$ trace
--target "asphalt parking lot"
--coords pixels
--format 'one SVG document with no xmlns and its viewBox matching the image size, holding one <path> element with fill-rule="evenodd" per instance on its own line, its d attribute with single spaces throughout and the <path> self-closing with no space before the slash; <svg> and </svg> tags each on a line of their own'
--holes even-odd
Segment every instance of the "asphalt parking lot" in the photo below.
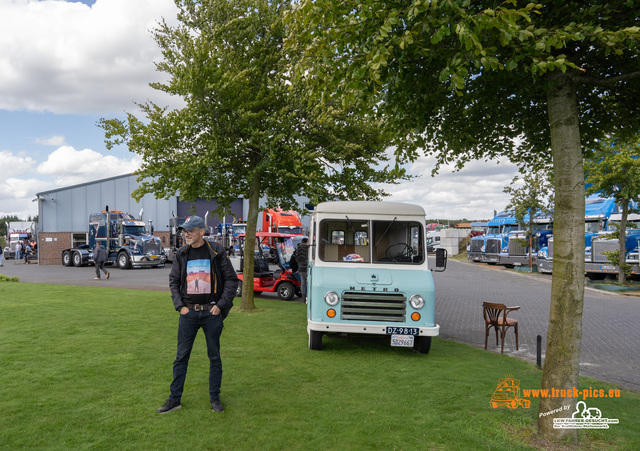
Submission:
<svg viewBox="0 0 640 451">
<path fill-rule="evenodd" d="M 524 274 L 482 264 L 449 260 L 447 271 L 434 274 L 436 289 L 436 321 L 440 326 L 441 337 L 484 349 L 484 325 L 481 306 L 483 301 L 498 302 L 522 307 L 512 315 L 519 321 L 519 350 L 515 349 L 514 333 L 508 330 L 504 353 L 536 363 L 536 336 L 541 335 L 543 360 L 546 344 L 551 287 L 551 276 Z M 638 391 L 640 387 L 640 329 L 637 325 L 640 297 L 611 293 L 585 288 L 581 361 L 581 374 Z M 40 266 L 36 264 L 27 265 L 22 262 L 5 261 L 0 273 L 19 277 L 22 282 L 122 288 L 169 292 L 168 281 L 171 264 L 158 268 L 121 270 L 115 267 L 108 268 L 111 273 L 110 279 L 95 280 L 95 267 L 65 267 L 61 265 Z M 500 352 L 491 335 L 489 342 L 489 352 Z M 274 293 L 264 294 L 260 297 L 278 299 Z"/>
</svg>

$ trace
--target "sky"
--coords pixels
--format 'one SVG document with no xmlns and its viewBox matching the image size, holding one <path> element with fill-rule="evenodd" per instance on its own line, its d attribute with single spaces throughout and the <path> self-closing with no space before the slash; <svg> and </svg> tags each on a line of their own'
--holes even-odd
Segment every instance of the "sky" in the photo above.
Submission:
<svg viewBox="0 0 640 451">
<path fill-rule="evenodd" d="M 16 215 L 21 219 L 37 215 L 35 193 L 133 172 L 140 166 L 140 158 L 123 146 L 107 151 L 104 141 L 104 131 L 96 125 L 101 118 L 124 118 L 126 113 L 137 113 L 136 104 L 150 100 L 159 105 L 173 107 L 180 106 L 180 101 L 152 89 L 148 83 L 166 81 L 166 74 L 156 71 L 155 64 L 163 58 L 150 32 L 163 17 L 170 25 L 176 23 L 176 8 L 173 0 L 0 0 L 0 216 Z M 436 160 L 424 157 L 407 167 L 416 180 L 385 187 L 390 196 L 386 200 L 419 204 L 425 208 L 428 218 L 455 219 L 489 219 L 508 204 L 510 198 L 503 191 L 517 173 L 517 167 L 507 161 L 472 162 L 459 172 L 452 172 L 452 167 L 442 167 L 438 176 L 430 177 Z"/>
</svg>

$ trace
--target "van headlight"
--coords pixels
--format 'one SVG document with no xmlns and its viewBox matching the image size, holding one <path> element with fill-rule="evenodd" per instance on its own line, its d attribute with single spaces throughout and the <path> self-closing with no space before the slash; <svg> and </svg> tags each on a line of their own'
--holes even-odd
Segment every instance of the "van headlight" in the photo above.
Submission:
<svg viewBox="0 0 640 451">
<path fill-rule="evenodd" d="M 334 306 L 338 304 L 339 300 L 339 296 L 336 292 L 332 291 L 325 293 L 324 299 L 326 303 L 330 306 Z"/>
<path fill-rule="evenodd" d="M 410 297 L 409 302 L 412 308 L 416 309 L 420 309 L 425 306 L 425 301 L 423 297 L 417 294 Z"/>
</svg>

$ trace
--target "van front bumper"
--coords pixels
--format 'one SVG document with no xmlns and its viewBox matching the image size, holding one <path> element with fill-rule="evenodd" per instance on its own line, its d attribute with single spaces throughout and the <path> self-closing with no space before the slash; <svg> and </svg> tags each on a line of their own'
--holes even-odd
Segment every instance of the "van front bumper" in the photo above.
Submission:
<svg viewBox="0 0 640 451">
<path fill-rule="evenodd" d="M 350 333 L 384 335 L 389 335 L 386 331 L 387 327 L 415 327 L 419 329 L 419 336 L 438 336 L 440 327 L 437 324 L 432 327 L 420 327 L 385 323 L 384 325 L 378 324 L 361 324 L 363 323 L 356 324 L 334 323 L 320 322 L 308 320 L 308 324 L 307 331 L 314 331 L 330 333 Z"/>
</svg>

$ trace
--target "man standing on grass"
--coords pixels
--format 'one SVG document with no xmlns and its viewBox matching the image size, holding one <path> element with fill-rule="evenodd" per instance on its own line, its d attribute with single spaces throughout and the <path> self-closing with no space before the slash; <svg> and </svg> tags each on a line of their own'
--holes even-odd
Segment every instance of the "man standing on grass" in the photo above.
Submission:
<svg viewBox="0 0 640 451">
<path fill-rule="evenodd" d="M 170 386 L 170 396 L 162 407 L 156 410 L 162 414 L 181 408 L 181 399 L 190 355 L 197 332 L 201 327 L 204 333 L 210 362 L 209 377 L 209 394 L 212 410 L 216 412 L 223 412 L 224 408 L 220 401 L 220 391 L 222 375 L 222 367 L 220 355 L 220 338 L 223 327 L 223 322 L 232 306 L 238 283 L 238 277 L 222 245 L 204 240 L 205 226 L 203 219 L 197 216 L 191 216 L 182 226 L 186 244 L 178 249 L 169 277 L 170 290 L 175 309 L 180 312 L 178 330 L 177 354 L 173 366 L 173 380 Z"/>
</svg>

